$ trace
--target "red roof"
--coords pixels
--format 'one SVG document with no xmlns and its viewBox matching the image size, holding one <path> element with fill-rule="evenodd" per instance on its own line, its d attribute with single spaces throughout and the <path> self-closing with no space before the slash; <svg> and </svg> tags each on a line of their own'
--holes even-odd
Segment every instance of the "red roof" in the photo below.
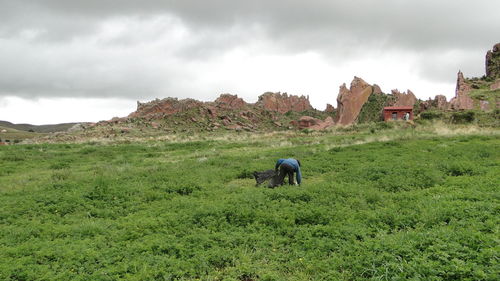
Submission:
<svg viewBox="0 0 500 281">
<path fill-rule="evenodd" d="M 384 107 L 384 110 L 411 110 L 414 108 L 410 106 L 400 106 L 398 107 Z"/>
</svg>

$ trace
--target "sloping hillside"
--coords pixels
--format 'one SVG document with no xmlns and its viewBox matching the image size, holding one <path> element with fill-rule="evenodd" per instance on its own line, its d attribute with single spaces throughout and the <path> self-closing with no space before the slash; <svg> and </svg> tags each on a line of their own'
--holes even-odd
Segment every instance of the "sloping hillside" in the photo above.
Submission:
<svg viewBox="0 0 500 281">
<path fill-rule="evenodd" d="M 15 143 L 28 139 L 32 139 L 32 138 L 44 136 L 46 134 L 40 133 L 30 132 L 18 130 L 8 127 L 0 125 L 0 142 L 7 143 Z"/>
<path fill-rule="evenodd" d="M 66 131 L 78 123 L 64 123 L 58 124 L 42 125 L 20 124 L 16 124 L 6 121 L 0 121 L 0 126 L 1 126 L 14 129 L 21 131 L 32 132 L 42 133 L 46 133 L 59 132 Z"/>
</svg>

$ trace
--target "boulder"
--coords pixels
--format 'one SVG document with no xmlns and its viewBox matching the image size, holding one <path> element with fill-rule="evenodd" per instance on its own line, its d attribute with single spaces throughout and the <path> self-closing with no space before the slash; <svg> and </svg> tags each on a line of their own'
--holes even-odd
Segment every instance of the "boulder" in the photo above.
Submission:
<svg viewBox="0 0 500 281">
<path fill-rule="evenodd" d="M 472 89 L 470 85 L 465 81 L 463 74 L 460 70 L 458 73 L 456 89 L 456 93 L 455 97 L 451 99 L 450 104 L 451 109 L 458 110 L 466 110 L 473 109 L 473 106 L 474 107 L 472 98 L 470 98 L 469 93 L 470 93 Z"/>
<path fill-rule="evenodd" d="M 247 120 L 254 122 L 258 122 L 258 118 L 255 113 L 249 110 L 247 110 L 239 113 L 240 117 L 241 117 Z"/>
<path fill-rule="evenodd" d="M 480 108 L 481 110 L 486 111 L 490 110 L 490 106 L 489 101 L 481 100 L 479 102 Z"/>
<path fill-rule="evenodd" d="M 276 111 L 282 114 L 290 111 L 301 112 L 307 110 L 313 109 L 309 101 L 309 97 L 290 95 L 289 97 L 287 93 L 275 93 L 267 92 L 260 96 L 256 105 L 268 110 L 272 111 Z"/>
<path fill-rule="evenodd" d="M 500 89 L 500 79 L 499 79 L 496 81 L 491 85 L 490 86 L 490 90 L 495 90 Z"/>
<path fill-rule="evenodd" d="M 350 89 L 347 88 L 345 83 L 340 86 L 339 93 L 337 99 L 338 108 L 337 110 L 337 114 L 335 118 L 335 123 L 342 125 L 348 125 L 354 123 L 360 113 L 361 109 L 368 99 L 373 92 L 373 87 L 367 83 L 362 79 L 358 77 L 354 77 L 353 81 L 351 82 Z"/>
<path fill-rule="evenodd" d="M 157 129 L 160 127 L 160 124 L 156 122 L 152 122 L 151 124 L 152 128 Z"/>
<path fill-rule="evenodd" d="M 207 109 L 206 107 L 208 115 L 212 118 L 216 118 L 217 116 L 217 109 L 213 106 L 207 106 Z"/>
<path fill-rule="evenodd" d="M 319 119 L 308 116 L 303 116 L 295 123 L 293 124 L 297 124 L 299 129 L 321 130 L 331 127 L 335 125 L 335 123 L 332 117 L 328 117 L 323 121 Z"/>
<path fill-rule="evenodd" d="M 301 129 L 310 128 L 319 124 L 322 122 L 320 119 L 315 118 L 308 116 L 302 116 L 298 121 L 298 125 L 299 129 Z"/>
</svg>

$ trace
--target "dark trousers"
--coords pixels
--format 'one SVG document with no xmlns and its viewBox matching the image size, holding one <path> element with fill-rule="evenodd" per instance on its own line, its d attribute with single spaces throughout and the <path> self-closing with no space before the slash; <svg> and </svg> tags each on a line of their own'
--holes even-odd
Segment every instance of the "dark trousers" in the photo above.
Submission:
<svg viewBox="0 0 500 281">
<path fill-rule="evenodd" d="M 288 175 L 289 183 L 291 185 L 295 184 L 293 179 L 295 170 L 291 165 L 286 164 L 282 164 L 280 167 L 279 172 L 278 179 L 279 177 L 278 183 L 279 185 L 283 185 L 284 183 L 285 176 Z"/>
</svg>

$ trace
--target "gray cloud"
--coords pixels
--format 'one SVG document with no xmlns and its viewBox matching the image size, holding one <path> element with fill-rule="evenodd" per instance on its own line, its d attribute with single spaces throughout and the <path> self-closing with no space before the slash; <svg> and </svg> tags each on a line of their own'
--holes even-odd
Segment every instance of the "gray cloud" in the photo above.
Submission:
<svg viewBox="0 0 500 281">
<path fill-rule="evenodd" d="M 0 95 L 13 95 L 25 97 L 58 96 L 126 97 L 140 99 L 169 95 L 180 96 L 202 95 L 192 83 L 197 80 L 197 65 L 210 62 L 216 64 L 219 58 L 231 51 L 258 44 L 257 51 L 291 55 L 309 51 L 317 52 L 338 65 L 354 58 L 376 56 L 382 53 L 397 52 L 417 57 L 416 72 L 425 79 L 432 81 L 453 81 L 457 68 L 470 71 L 470 75 L 482 75 L 482 60 L 475 60 L 500 39 L 499 1 L 493 0 L 478 0 L 473 3 L 463 0 L 431 1 L 389 0 L 334 1 L 324 0 L 262 0 L 246 1 L 224 0 L 201 1 L 189 0 L 122 1 L 99 0 L 76 1 L 58 0 L 22 0 L 16 1 L 0 0 Z"/>
<path fill-rule="evenodd" d="M 493 0 L 478 0 L 472 5 L 466 0 L 431 1 L 391 0 L 378 1 L 372 0 L 361 0 L 357 1 L 343 0 L 332 1 L 322 0 L 303 1 L 299 0 L 262 0 L 246 1 L 224 0 L 199 1 L 195 0 L 152 0 L 146 1 L 124 0 L 118 1 L 103 0 L 72 1 L 60 0 L 48 0 L 42 1 L 32 0 L 10 1 L 0 1 L 3 8 L 3 20 L 14 21 L 17 27 L 39 25 L 47 27 L 55 33 L 69 27 L 73 27 L 75 32 L 81 31 L 83 25 L 91 27 L 97 22 L 103 19 L 120 16 L 150 16 L 166 14 L 177 16 L 186 24 L 197 29 L 208 29 L 256 23 L 260 23 L 275 37 L 288 37 L 295 34 L 310 35 L 310 38 L 319 38 L 318 42 L 313 41 L 314 46 L 321 46 L 328 36 L 343 35 L 349 33 L 363 41 L 363 36 L 372 39 L 388 37 L 392 45 L 404 45 L 417 48 L 425 47 L 429 48 L 457 46 L 481 46 L 492 41 L 492 37 L 500 35 L 497 11 L 500 5 Z"/>
</svg>

